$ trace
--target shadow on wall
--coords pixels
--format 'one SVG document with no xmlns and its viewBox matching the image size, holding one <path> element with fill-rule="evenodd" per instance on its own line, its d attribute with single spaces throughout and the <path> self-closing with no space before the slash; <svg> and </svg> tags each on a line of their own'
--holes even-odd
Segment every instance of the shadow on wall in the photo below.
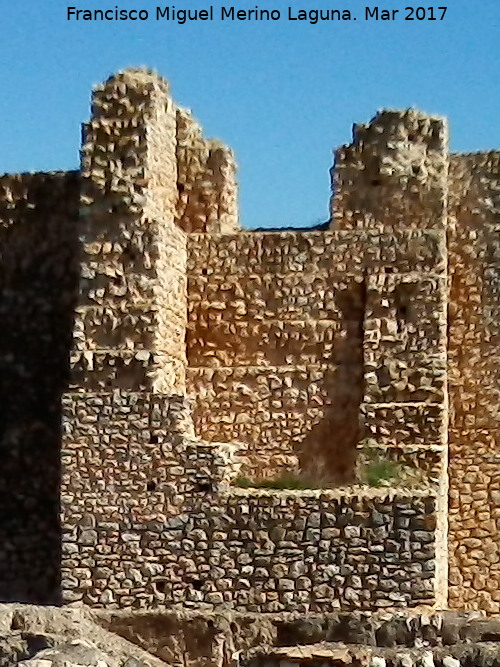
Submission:
<svg viewBox="0 0 500 667">
<path fill-rule="evenodd" d="M 364 321 L 366 298 L 366 281 L 360 283 L 353 280 L 347 289 L 338 289 L 335 295 L 335 301 L 342 314 L 342 332 L 335 344 L 332 360 L 334 371 L 333 378 L 328 389 L 329 403 L 321 420 L 306 435 L 297 453 L 301 472 L 307 477 L 320 482 L 340 484 L 352 483 L 355 478 L 357 447 L 360 437 L 360 411 L 364 393 L 364 372 L 363 359 Z"/>
<path fill-rule="evenodd" d="M 0 178 L 0 520 L 0 600 L 44 604 L 60 604 L 61 527 L 59 515 L 60 503 L 61 447 L 61 398 L 68 386 L 74 309 L 78 287 L 78 265 L 79 249 L 78 232 L 79 178 L 76 172 L 9 176 Z"/>
</svg>

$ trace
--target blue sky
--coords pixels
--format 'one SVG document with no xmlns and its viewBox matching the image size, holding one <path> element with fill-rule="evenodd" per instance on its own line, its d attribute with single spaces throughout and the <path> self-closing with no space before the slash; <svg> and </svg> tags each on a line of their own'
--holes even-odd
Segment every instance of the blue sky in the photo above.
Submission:
<svg viewBox="0 0 500 667">
<path fill-rule="evenodd" d="M 415 106 L 429 112 L 448 115 L 451 125 L 451 148 L 456 151 L 500 149 L 500 0 L 439 0 L 434 6 L 449 5 L 445 21 L 363 21 L 364 7 L 377 5 L 361 0 L 289 0 L 261 0 L 260 9 L 280 9 L 284 18 L 288 8 L 350 9 L 359 21 L 310 24 L 297 21 L 227 23 L 218 21 L 180 25 L 152 19 L 146 22 L 67 22 L 67 5 L 83 8 L 147 9 L 153 17 L 157 6 L 167 6 L 155 0 L 0 0 L 0 69 L 2 88 L 0 99 L 0 173 L 7 172 L 77 168 L 81 124 L 88 116 L 90 87 L 121 68 L 144 65 L 157 70 L 170 81 L 175 101 L 192 109 L 208 136 L 220 138 L 235 150 L 239 166 L 242 221 L 246 227 L 311 225 L 328 218 L 329 176 L 333 148 L 350 140 L 352 123 L 368 121 L 378 108 Z M 397 8 L 402 18 L 408 5 L 430 7 L 431 0 L 380 0 L 379 8 Z M 176 8 L 200 8 L 209 6 L 211 0 L 178 0 Z M 233 0 L 238 8 L 255 8 L 255 1 Z M 221 5 L 231 6 L 232 0 L 213 0 L 216 16 Z"/>
</svg>

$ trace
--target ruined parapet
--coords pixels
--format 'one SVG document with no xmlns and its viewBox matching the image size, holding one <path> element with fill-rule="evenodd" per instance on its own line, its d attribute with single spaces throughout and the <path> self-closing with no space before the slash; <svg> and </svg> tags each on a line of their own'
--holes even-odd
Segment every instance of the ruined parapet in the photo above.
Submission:
<svg viewBox="0 0 500 667">
<path fill-rule="evenodd" d="M 214 140 L 208 140 L 203 137 L 201 128 L 188 110 L 177 108 L 177 147 L 176 151 L 178 168 L 178 199 L 176 215 L 177 224 L 186 232 L 230 233 L 239 230 L 236 173 L 236 164 L 232 151 L 223 144 Z"/>
<path fill-rule="evenodd" d="M 471 230 L 484 228 L 490 225 L 500 225 L 500 151 L 491 151 L 467 154 L 451 154 L 448 180 L 449 196 L 448 210 L 451 231 L 456 227 Z"/>
<path fill-rule="evenodd" d="M 335 165 L 332 171 L 331 223 L 339 228 L 359 227 L 381 229 L 404 227 L 417 229 L 439 228 L 445 221 L 448 162 L 447 146 L 448 140 L 448 129 L 445 119 L 426 115 L 414 109 L 403 111 L 380 111 L 368 125 L 354 125 L 353 142 L 338 149 L 335 155 Z"/>
<path fill-rule="evenodd" d="M 94 92 L 91 121 L 85 127 L 82 154 L 82 215 L 85 219 L 80 306 L 77 319 L 74 383 L 76 387 L 97 390 L 116 388 L 131 390 L 150 389 L 154 391 L 175 392 L 184 390 L 185 357 L 184 334 L 186 319 L 185 235 L 174 223 L 177 200 L 176 125 L 174 106 L 169 96 L 167 83 L 155 75 L 141 70 L 130 70 L 111 78 Z"/>
</svg>

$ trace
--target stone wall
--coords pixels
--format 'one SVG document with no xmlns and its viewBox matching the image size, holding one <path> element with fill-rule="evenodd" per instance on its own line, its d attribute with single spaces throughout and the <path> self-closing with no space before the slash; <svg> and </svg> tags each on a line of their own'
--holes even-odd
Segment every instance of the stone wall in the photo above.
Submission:
<svg viewBox="0 0 500 667">
<path fill-rule="evenodd" d="M 59 489 L 61 470 L 61 398 L 69 379 L 69 361 L 78 278 L 78 227 L 79 173 L 61 173 L 6 175 L 0 177 L 0 535 L 0 600 L 38 603 L 59 602 L 60 594 L 61 529 L 59 519 Z"/>
<path fill-rule="evenodd" d="M 449 157 L 446 121 L 411 110 L 380 112 L 368 125 L 356 126 L 352 143 L 338 150 L 334 167 L 331 229 L 312 232 L 242 232 L 238 230 L 235 164 L 231 150 L 205 138 L 190 113 L 173 104 L 165 80 L 146 70 L 130 70 L 114 76 L 94 91 L 91 120 L 85 125 L 81 172 L 0 176 L 0 373 L 2 472 L 0 476 L 0 598 L 40 602 L 60 600 L 61 542 L 65 600 L 103 606 L 221 605 L 258 612 L 368 608 L 428 603 L 444 607 L 447 601 L 448 472 L 450 484 L 450 604 L 454 607 L 500 613 L 498 535 L 500 480 L 497 474 L 498 387 L 499 153 Z M 420 471 L 420 490 L 396 489 L 393 494 L 352 490 L 293 493 L 239 491 L 228 487 L 239 471 L 253 479 L 298 471 L 328 485 L 353 481 L 357 457 L 367 449 Z M 62 498 L 62 529 L 58 514 L 59 490 Z"/>
<path fill-rule="evenodd" d="M 188 242 L 189 259 L 188 290 L 189 309 L 187 342 L 188 358 L 188 391 L 196 397 L 195 427 L 200 436 L 209 440 L 245 442 L 249 447 L 244 473 L 253 477 L 272 476 L 281 471 L 310 470 L 315 454 L 324 474 L 351 474 L 351 469 L 342 470 L 341 452 L 344 448 L 353 449 L 357 441 L 359 404 L 362 396 L 362 358 L 363 278 L 361 262 L 352 265 L 336 246 L 338 241 L 333 234 L 267 234 L 248 233 L 236 235 L 190 235 Z M 350 268 L 340 273 L 335 261 L 338 257 Z M 331 429 L 337 421 L 336 440 L 331 439 Z M 327 466 L 336 458 L 338 466 L 333 470 Z M 349 239 L 341 239 L 343 249 L 348 247 Z"/>
<path fill-rule="evenodd" d="M 175 179 L 194 154 L 179 154 L 179 123 L 191 123 L 171 105 L 164 82 L 148 72 L 121 73 L 96 90 L 82 154 L 83 254 L 71 389 L 63 398 L 63 473 L 61 489 L 63 532 L 63 601 L 109 608 L 223 607 L 240 611 L 261 612 L 387 608 L 435 604 L 440 583 L 436 575 L 440 537 L 435 484 L 420 489 L 281 492 L 247 491 L 230 488 L 242 460 L 250 471 L 276 465 L 272 456 L 300 458 L 303 470 L 315 457 L 331 467 L 348 443 L 346 460 L 353 468 L 362 400 L 376 409 L 395 401 L 413 408 L 413 418 L 422 419 L 441 399 L 440 375 L 429 378 L 416 366 L 418 380 L 391 393 L 390 377 L 381 374 L 368 395 L 363 387 L 364 332 L 368 317 L 390 335 L 399 286 L 414 285 L 408 297 L 423 327 L 405 328 L 404 344 L 396 349 L 408 367 L 408 355 L 419 338 L 437 346 L 442 292 L 438 288 L 444 262 L 441 235 L 435 231 L 395 231 L 387 237 L 364 230 L 308 234 L 187 234 L 174 223 L 179 212 Z M 195 429 L 184 393 L 186 313 L 188 318 L 188 392 L 196 395 Z M 418 449 L 411 436 L 417 428 L 411 422 L 402 443 Z M 279 443 L 255 438 L 274 427 Z M 368 341 L 375 351 L 388 342 L 382 335 Z M 245 430 L 226 432 L 218 424 L 244 424 Z M 289 415 L 301 418 L 289 429 L 282 423 Z M 336 429 L 347 434 L 341 442 L 330 437 Z M 309 438 L 302 454 L 291 448 Z M 214 428 L 203 430 L 202 414 Z M 241 447 L 219 443 L 242 440 Z M 210 441 L 196 440 L 195 430 Z M 188 186 L 190 170 L 182 177 Z M 249 430 L 254 421 L 261 431 Z"/>
<path fill-rule="evenodd" d="M 439 233 L 431 231 L 388 232 L 384 235 L 358 230 L 300 233 L 241 233 L 237 235 L 188 235 L 188 391 L 197 399 L 194 417 L 196 432 L 206 440 L 246 442 L 248 449 L 244 470 L 256 478 L 298 469 L 338 481 L 352 480 L 356 448 L 360 440 L 361 403 L 366 402 L 365 435 L 381 445 L 421 445 L 423 457 L 429 445 L 441 445 L 444 426 L 442 408 L 445 372 L 444 317 L 445 280 L 445 245 Z M 396 403 L 408 418 L 399 428 L 397 442 L 387 437 L 387 426 L 379 420 L 387 403 Z M 429 435 L 421 432 L 429 414 Z M 437 364 L 429 368 L 428 359 L 435 355 Z M 370 394 L 365 398 L 366 377 Z M 401 389 L 393 389 L 397 378 Z"/>
<path fill-rule="evenodd" d="M 187 311 L 186 290 L 186 234 L 175 222 L 178 200 L 177 112 L 169 96 L 166 82 L 148 71 L 134 70 L 118 74 L 94 90 L 91 121 L 85 126 L 81 176 L 82 256 L 69 389 L 63 396 L 63 473 L 61 482 L 63 562 L 62 594 L 65 602 L 85 601 L 89 604 L 111 604 L 116 599 L 128 607 L 135 592 L 141 601 L 141 589 L 128 588 L 122 580 L 136 579 L 137 553 L 134 530 L 149 534 L 149 553 L 162 553 L 161 545 L 153 540 L 154 531 L 179 512 L 194 493 L 214 491 L 232 474 L 231 449 L 195 441 L 188 403 L 184 395 L 186 358 L 185 337 Z M 120 570 L 110 585 L 103 581 L 111 559 Z"/>
<path fill-rule="evenodd" d="M 185 607 L 222 608 L 253 612 L 308 611 L 391 608 L 434 604 L 436 594 L 436 501 L 431 491 L 369 491 L 365 490 L 295 492 L 224 490 L 224 484 L 187 491 L 183 514 L 167 519 L 163 499 L 156 491 L 145 495 L 148 468 L 156 464 L 152 450 L 119 450 L 119 457 L 93 448 L 73 471 L 84 494 L 89 516 L 82 515 L 81 491 L 77 491 L 69 504 L 73 531 L 65 537 L 65 586 L 71 591 L 68 600 L 82 600 L 92 606 L 114 608 L 158 608 Z M 135 474 L 127 473 L 134 463 L 143 462 Z M 103 472 L 95 479 L 96 463 Z M 174 449 L 183 457 L 182 447 Z M 88 494 L 92 486 L 94 499 Z"/>
<path fill-rule="evenodd" d="M 93 119 L 87 124 L 82 152 L 82 201 L 85 224 L 77 327 L 78 342 L 75 347 L 73 386 L 88 391 L 110 391 L 117 388 L 134 391 L 139 389 L 178 392 L 184 390 L 185 358 L 184 334 L 186 315 L 185 288 L 185 235 L 174 223 L 177 198 L 176 132 L 175 111 L 165 82 L 145 71 L 126 73 L 111 79 L 93 92 Z"/>
<path fill-rule="evenodd" d="M 391 269 L 383 269 L 368 277 L 363 346 L 365 392 L 363 406 L 365 434 L 371 447 L 394 456 L 394 449 L 379 441 L 380 434 L 389 435 L 393 429 L 395 411 L 403 415 L 404 433 L 398 433 L 403 450 L 409 444 L 417 456 L 428 461 L 421 468 L 429 470 L 429 454 L 440 459 L 436 472 L 438 495 L 438 605 L 446 605 L 448 584 L 447 540 L 448 492 L 447 459 L 448 398 L 447 393 L 447 261 L 448 181 L 449 161 L 447 120 L 414 110 L 402 111 L 380 111 L 367 125 L 354 125 L 352 144 L 341 147 L 336 153 L 332 177 L 331 224 L 340 229 L 358 229 L 378 231 L 382 243 L 394 229 L 415 230 L 416 235 L 434 229 L 440 246 L 439 259 L 440 266 L 433 276 L 422 275 L 417 266 L 410 266 L 408 274 L 392 275 Z M 417 430 L 428 444 L 421 447 L 415 437 Z M 385 413 L 390 415 L 387 424 L 377 421 Z M 369 423 L 370 415 L 376 413 L 377 424 Z M 432 443 L 434 451 L 430 454 L 427 445 Z M 431 410 L 435 417 L 427 420 Z"/>
<path fill-rule="evenodd" d="M 500 612 L 500 560 L 499 543 L 500 519 L 499 425 L 500 381 L 499 315 L 500 227 L 500 152 L 452 156 L 450 173 L 450 223 L 448 232 L 450 269 L 449 343 L 450 449 L 450 605 L 456 609 L 480 609 L 493 613 Z"/>
<path fill-rule="evenodd" d="M 176 138 L 176 150 L 178 170 L 177 178 L 178 196 L 176 215 L 176 222 L 186 232 L 230 233 L 239 230 L 235 156 L 231 150 L 218 141 L 204 139 L 200 125 L 193 118 L 189 111 L 178 108 L 176 114 L 177 131 Z"/>
<path fill-rule="evenodd" d="M 202 443 L 193 437 L 190 406 L 185 397 L 156 394 L 117 391 L 103 394 L 66 394 L 63 404 L 64 446 L 62 456 L 64 472 L 61 491 L 63 510 L 63 595 L 66 602 L 82 601 L 90 605 L 147 606 L 157 574 L 164 569 L 159 566 L 172 536 L 164 526 L 183 523 L 178 514 L 189 510 L 196 496 L 211 497 L 227 486 L 232 474 L 233 448 Z"/>
<path fill-rule="evenodd" d="M 352 143 L 341 147 L 335 152 L 335 164 L 332 170 L 332 184 L 331 217 L 332 223 L 343 228 L 357 227 L 384 230 L 398 228 L 427 229 L 444 229 L 446 222 L 448 159 L 448 127 L 446 119 L 428 115 L 414 109 L 403 111 L 382 110 L 367 124 L 354 124 Z"/>
</svg>

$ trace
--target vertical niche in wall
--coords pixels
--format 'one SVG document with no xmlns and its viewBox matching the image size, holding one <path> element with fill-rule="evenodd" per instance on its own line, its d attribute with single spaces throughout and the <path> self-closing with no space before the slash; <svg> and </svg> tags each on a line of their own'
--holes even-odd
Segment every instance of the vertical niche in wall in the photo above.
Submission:
<svg viewBox="0 0 500 667">
<path fill-rule="evenodd" d="M 413 294 L 416 288 L 416 285 L 412 283 L 400 283 L 395 286 L 394 293 L 394 304 L 397 330 L 398 334 L 403 334 L 406 330 L 407 324 L 412 321 L 412 307 L 411 302 Z"/>
<path fill-rule="evenodd" d="M 325 374 L 323 392 L 327 399 L 321 409 L 314 425 L 303 442 L 299 456 L 300 469 L 306 476 L 326 484 L 343 484 L 355 482 L 357 447 L 361 435 L 360 422 L 360 414 L 364 393 L 364 366 L 363 355 L 364 333 L 364 322 L 366 302 L 366 281 L 364 277 L 351 277 L 343 279 L 335 289 L 335 301 L 339 315 L 339 325 L 336 333 L 328 370 Z"/>
</svg>

